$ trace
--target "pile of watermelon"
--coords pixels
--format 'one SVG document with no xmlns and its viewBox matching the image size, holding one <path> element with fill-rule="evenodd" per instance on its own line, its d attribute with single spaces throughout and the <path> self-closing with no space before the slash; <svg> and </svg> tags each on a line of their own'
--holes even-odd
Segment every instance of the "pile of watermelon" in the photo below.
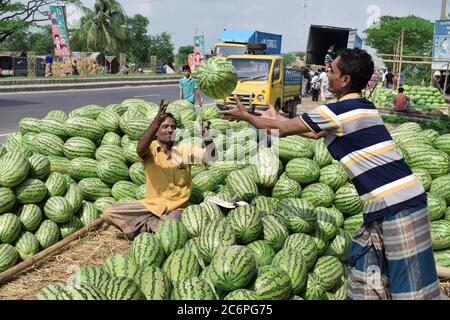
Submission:
<svg viewBox="0 0 450 320">
<path fill-rule="evenodd" d="M 241 139 L 251 135 L 252 129 L 244 126 L 230 135 L 223 134 L 227 127 L 241 125 L 234 123 L 225 123 L 218 119 L 212 133 L 213 139 L 218 146 L 227 145 L 218 162 L 205 167 L 197 166 L 193 168 L 193 192 L 190 206 L 183 211 L 182 221 L 164 221 L 155 234 L 143 233 L 134 240 L 128 255 L 116 255 L 107 259 L 102 267 L 90 266 L 83 268 L 64 283 L 52 283 L 38 292 L 37 299 L 96 299 L 255 300 L 299 299 L 310 300 L 341 300 L 346 298 L 348 279 L 347 257 L 352 235 L 362 223 L 363 203 L 340 163 L 333 160 L 322 140 L 312 140 L 297 136 L 275 139 L 269 148 L 256 148 L 251 139 Z M 433 247 L 438 265 L 450 267 L 450 190 L 449 157 L 450 135 L 442 135 L 430 130 L 423 130 L 414 123 L 408 123 L 399 127 L 392 135 L 409 164 L 428 192 Z M 208 197 L 216 197 L 228 202 L 236 199 L 246 201 L 250 205 L 231 209 L 224 209 L 208 201 Z"/>
<path fill-rule="evenodd" d="M 429 112 L 436 108 L 447 108 L 448 106 L 447 102 L 437 88 L 431 86 L 427 87 L 417 86 L 412 86 L 404 85 L 405 93 L 411 100 L 411 104 L 410 109 L 413 110 Z M 393 99 L 398 92 L 398 90 L 390 89 L 386 89 L 379 86 L 377 89 L 377 95 L 375 100 L 375 104 L 380 107 L 384 108 L 385 107 L 391 108 L 393 105 Z"/>
<path fill-rule="evenodd" d="M 136 151 L 138 140 L 154 118 L 159 109 L 157 105 L 138 99 L 128 99 L 121 103 L 105 107 L 90 105 L 73 110 L 68 115 L 58 110 L 52 111 L 42 119 L 32 118 L 25 118 L 21 120 L 17 131 L 8 136 L 4 145 L 0 145 L 0 272 L 1 272 L 51 246 L 99 218 L 106 206 L 125 200 L 144 199 L 146 191 L 144 167 Z M 195 132 L 197 116 L 193 105 L 188 102 L 180 100 L 171 103 L 167 110 L 173 113 L 182 129 L 176 139 L 182 140 L 185 134 L 191 136 Z M 217 112 L 205 111 L 202 116 L 207 120 L 220 117 Z"/>
</svg>

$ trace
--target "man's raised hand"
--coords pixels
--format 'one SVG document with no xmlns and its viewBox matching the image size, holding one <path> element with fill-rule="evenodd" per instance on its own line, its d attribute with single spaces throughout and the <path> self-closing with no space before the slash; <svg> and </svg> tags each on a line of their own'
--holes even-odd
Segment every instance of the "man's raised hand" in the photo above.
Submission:
<svg viewBox="0 0 450 320">
<path fill-rule="evenodd" d="M 264 111 L 258 111 L 258 113 L 261 117 L 266 118 L 273 119 L 277 119 L 279 113 L 275 108 L 269 101 L 269 99 L 266 100 L 266 101 L 268 108 L 268 110 Z"/>
<path fill-rule="evenodd" d="M 159 111 L 158 113 L 161 115 L 165 114 L 166 112 L 167 106 L 168 108 L 169 103 L 164 103 L 164 98 L 162 99 L 161 99 Z"/>
<path fill-rule="evenodd" d="M 238 121 L 243 120 L 247 117 L 248 113 L 245 106 L 242 104 L 237 95 L 233 95 L 236 102 L 236 107 L 232 109 L 229 110 L 219 111 L 219 113 L 224 119 L 231 120 L 236 120 Z"/>
</svg>

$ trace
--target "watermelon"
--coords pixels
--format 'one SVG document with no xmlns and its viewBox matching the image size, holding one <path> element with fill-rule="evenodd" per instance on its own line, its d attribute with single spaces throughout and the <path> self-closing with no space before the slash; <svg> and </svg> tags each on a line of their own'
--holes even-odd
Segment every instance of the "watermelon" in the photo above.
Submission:
<svg viewBox="0 0 450 320">
<path fill-rule="evenodd" d="M 135 198 L 137 199 L 135 200 L 142 200 L 146 198 L 146 184 L 139 186 L 136 192 Z"/>
<path fill-rule="evenodd" d="M 107 145 L 118 146 L 120 147 L 121 145 L 121 138 L 117 133 L 113 132 L 106 132 L 104 136 L 101 141 L 101 146 Z"/>
<path fill-rule="evenodd" d="M 279 202 L 278 199 L 268 197 L 264 196 L 258 196 L 253 199 L 251 203 L 251 206 L 255 208 L 257 212 L 263 212 L 267 213 L 276 211 L 278 202 Z"/>
<path fill-rule="evenodd" d="M 83 224 L 79 218 L 75 216 L 72 216 L 70 220 L 66 222 L 59 225 L 62 238 L 64 239 L 68 237 L 83 227 Z"/>
<path fill-rule="evenodd" d="M 450 206 L 450 187 L 449 189 L 450 181 L 450 174 L 447 174 L 447 175 L 437 178 L 432 181 L 430 189 L 430 193 L 432 193 L 440 196 L 444 198 L 448 206 L 449 204 Z"/>
<path fill-rule="evenodd" d="M 30 232 L 26 231 L 21 234 L 18 238 L 15 244 L 15 247 L 21 258 L 21 259 L 25 260 L 32 257 L 33 256 L 39 252 L 39 243 L 35 236 Z"/>
<path fill-rule="evenodd" d="M 450 249 L 448 249 L 446 250 L 433 252 L 436 263 L 437 266 L 446 268 L 450 268 Z"/>
<path fill-rule="evenodd" d="M 300 183 L 305 184 L 311 183 L 317 181 L 320 175 L 320 168 L 318 164 L 314 160 L 303 158 L 295 159 L 288 162 L 285 170 L 287 177 L 292 179 Z"/>
<path fill-rule="evenodd" d="M 137 153 L 138 141 L 131 140 L 124 148 L 124 153 L 125 157 L 129 163 L 143 162 L 141 161 L 143 161 Z"/>
<path fill-rule="evenodd" d="M 30 178 L 26 180 L 19 185 L 14 189 L 14 193 L 17 201 L 20 204 L 28 204 L 39 203 L 44 200 L 48 193 L 47 188 L 43 182 L 39 180 Z"/>
<path fill-rule="evenodd" d="M 105 131 L 106 132 L 112 132 L 119 133 L 120 131 L 120 115 L 115 112 L 105 109 L 97 116 L 96 120 Z"/>
<path fill-rule="evenodd" d="M 319 226 L 321 225 L 317 225 L 314 231 L 313 238 L 316 243 L 318 251 L 318 255 L 320 256 L 324 254 L 327 249 L 329 245 L 330 239 L 327 233 L 328 232 Z"/>
<path fill-rule="evenodd" d="M 219 206 L 213 203 L 206 201 L 207 202 L 203 202 L 199 205 L 205 209 L 208 214 L 209 218 L 209 220 L 219 220 L 224 218 L 223 214 Z"/>
<path fill-rule="evenodd" d="M 237 73 L 232 64 L 228 61 L 216 57 L 207 60 L 198 68 L 198 83 L 201 90 L 209 97 L 217 99 L 223 99 L 232 93 L 236 86 L 237 85 L 238 77 Z"/>
<path fill-rule="evenodd" d="M 228 247 L 234 245 L 236 242 L 236 237 L 234 233 L 233 229 L 229 223 L 224 220 L 213 220 L 207 224 L 204 230 L 200 235 L 198 239 L 197 245 L 200 255 L 205 261 L 210 262 L 217 252 L 221 247 Z"/>
<path fill-rule="evenodd" d="M 100 179 L 105 183 L 114 184 L 122 180 L 128 180 L 129 176 L 129 170 L 125 163 L 114 160 L 103 160 L 98 163 L 97 168 L 97 174 Z M 134 190 L 130 190 L 130 192 L 132 191 Z"/>
<path fill-rule="evenodd" d="M 80 208 L 83 202 L 83 195 L 81 191 L 81 190 L 77 184 L 71 183 L 73 184 L 68 185 L 67 190 L 67 191 L 64 196 L 70 204 L 71 204 L 73 213 L 77 212 Z"/>
<path fill-rule="evenodd" d="M 442 220 L 438 220 L 436 221 L 432 221 L 431 224 L 431 230 L 432 244 L 433 250 L 440 250 L 449 249 L 450 247 L 450 221 Z"/>
<path fill-rule="evenodd" d="M 81 268 L 72 275 L 68 280 L 68 286 L 75 286 L 82 283 L 92 285 L 96 287 L 100 287 L 104 281 L 106 281 L 111 278 L 107 271 L 101 267 L 91 266 Z"/>
<path fill-rule="evenodd" d="M 289 298 L 291 294 L 292 290 L 292 283 L 291 279 L 289 275 L 282 267 L 275 265 L 271 265 L 269 266 L 264 266 L 258 269 L 257 277 L 253 286 L 254 290 L 258 296 L 262 300 L 285 300 Z"/>
<path fill-rule="evenodd" d="M 337 257 L 341 262 L 346 262 L 348 259 L 348 255 L 352 238 L 350 233 L 343 229 L 338 228 L 336 232 L 336 236 L 332 241 L 329 247 L 325 253 L 326 255 L 333 256 Z"/>
<path fill-rule="evenodd" d="M 87 226 L 91 224 L 100 217 L 99 211 L 93 203 L 84 201 L 81 206 L 78 212 L 78 214 L 83 225 L 83 226 Z"/>
<path fill-rule="evenodd" d="M 24 181 L 27 177 L 29 172 L 30 166 L 27 158 L 22 152 L 12 151 L 7 153 L 0 158 L 0 186 L 7 188 L 12 188 L 18 185 Z"/>
<path fill-rule="evenodd" d="M 231 292 L 227 295 L 225 296 L 224 300 L 259 300 L 259 299 L 258 295 L 254 291 L 246 289 L 239 289 Z"/>
<path fill-rule="evenodd" d="M 92 119 L 75 116 L 73 117 L 69 117 L 65 123 L 64 128 L 67 135 L 71 137 L 83 137 L 88 138 L 94 141 L 97 141 L 102 139 L 105 133 L 105 131 L 99 123 Z"/>
<path fill-rule="evenodd" d="M 138 162 L 139 163 L 134 163 L 129 169 L 129 175 L 132 181 L 137 185 L 142 185 L 146 183 L 146 178 L 144 170 L 144 167 L 142 163 Z"/>
<path fill-rule="evenodd" d="M 104 293 L 108 300 L 116 300 L 114 301 L 123 300 L 145 300 L 145 296 L 141 291 L 138 285 L 132 280 L 128 278 L 120 277 L 114 277 L 106 280 L 102 282 L 98 288 L 103 293 Z"/>
<path fill-rule="evenodd" d="M 255 166 L 255 180 L 258 186 L 266 188 L 269 188 L 274 186 L 278 179 L 279 164 L 278 159 L 271 149 L 261 149 L 255 156 L 252 161 Z"/>
<path fill-rule="evenodd" d="M 330 256 L 323 256 L 318 259 L 315 267 L 313 273 L 317 275 L 322 283 L 323 287 L 326 291 L 330 290 L 335 287 L 339 283 L 340 279 L 343 274 L 343 267 L 340 261 L 336 257 Z"/>
<path fill-rule="evenodd" d="M 116 160 L 125 163 L 127 162 L 127 159 L 124 154 L 124 149 L 118 146 L 112 145 L 102 145 L 96 150 L 95 157 L 97 161 L 108 160 Z"/>
<path fill-rule="evenodd" d="M 303 254 L 299 250 L 287 247 L 286 249 L 283 249 L 278 252 L 273 259 L 272 264 L 273 265 L 280 267 L 287 272 L 291 280 L 292 288 L 292 293 L 297 294 L 301 292 L 306 285 L 307 277 L 307 265 L 304 258 Z"/>
<path fill-rule="evenodd" d="M 150 233 L 140 233 L 133 241 L 130 250 L 130 256 L 134 261 L 139 268 L 144 268 L 148 266 L 153 266 L 160 267 L 165 259 L 165 254 L 162 245 L 155 235 Z"/>
<path fill-rule="evenodd" d="M 37 300 L 45 301 L 50 300 L 60 300 L 60 296 L 62 292 L 66 290 L 66 287 L 64 283 L 50 283 L 50 284 L 40 289 L 37 294 L 36 297 Z"/>
<path fill-rule="evenodd" d="M 64 223 L 70 221 L 73 215 L 73 209 L 71 205 L 67 199 L 63 197 L 59 196 L 55 196 L 48 199 L 44 207 L 44 212 L 47 217 L 54 222 L 59 223 Z"/>
<path fill-rule="evenodd" d="M 50 220 L 46 220 L 41 223 L 41 224 L 35 234 L 36 239 L 39 241 L 41 248 L 45 249 L 53 245 L 58 242 L 60 235 L 60 231 L 57 224 L 54 222 Z"/>
<path fill-rule="evenodd" d="M 318 164 L 320 168 L 323 168 L 331 164 L 331 163 L 333 159 L 326 146 L 324 142 L 324 141 L 323 137 L 322 139 L 316 140 L 314 144 L 314 153 L 313 160 Z"/>
<path fill-rule="evenodd" d="M 63 153 L 64 145 L 64 141 L 59 137 L 53 134 L 49 133 L 39 133 L 35 138 L 34 142 L 35 142 L 38 153 L 47 156 L 64 156 L 64 151 Z"/>
<path fill-rule="evenodd" d="M 30 132 L 25 134 L 24 134 L 21 139 L 22 148 L 25 150 L 26 149 L 28 149 L 34 153 L 38 152 L 38 150 L 35 143 L 35 139 L 37 135 L 38 134 L 34 132 Z"/>
<path fill-rule="evenodd" d="M 332 189 L 328 185 L 321 183 L 315 183 L 309 185 L 305 188 L 303 190 L 302 194 L 302 198 L 307 199 L 313 206 L 318 207 L 329 207 L 333 204 L 334 198 L 334 193 Z"/>
<path fill-rule="evenodd" d="M 64 128 L 64 121 L 57 119 L 56 119 L 45 118 L 40 121 L 40 132 L 43 133 L 49 133 L 59 137 L 63 139 L 65 139 L 67 135 Z"/>
<path fill-rule="evenodd" d="M 102 111 L 103 113 L 104 108 L 98 105 L 92 104 L 93 105 L 88 105 L 83 107 L 77 108 L 73 110 L 69 113 L 69 118 L 76 117 L 82 117 L 86 118 L 93 119 L 95 120 Z"/>
<path fill-rule="evenodd" d="M 48 160 L 50 161 L 50 171 L 53 172 L 58 172 L 62 174 L 66 174 L 68 173 L 68 169 L 71 162 L 67 158 L 63 157 L 55 156 L 48 156 Z"/>
<path fill-rule="evenodd" d="M 205 208 L 199 205 L 191 205 L 186 208 L 183 212 L 181 221 L 186 228 L 189 238 L 198 237 L 210 220 L 209 215 Z"/>
<path fill-rule="evenodd" d="M 6 213 L 7 212 L 15 206 L 16 200 L 14 193 L 11 189 L 7 188 L 1 188 L 0 186 L 0 214 Z"/>
<path fill-rule="evenodd" d="M 180 281 L 194 277 L 197 277 L 200 273 L 200 266 L 196 256 L 191 250 L 183 248 L 173 251 L 168 257 L 164 263 L 162 269 L 165 274 L 169 278 L 173 285 Z"/>
<path fill-rule="evenodd" d="M 434 144 L 435 140 L 439 137 L 439 133 L 435 130 L 432 129 L 422 130 L 422 135 L 426 137 L 429 140 L 430 144 Z"/>
<path fill-rule="evenodd" d="M 256 240 L 261 233 L 263 227 L 262 218 L 259 212 L 255 208 L 248 206 L 244 206 L 233 210 L 228 214 L 228 221 L 232 227 L 235 233 L 236 237 L 237 243 L 242 244 L 246 244 Z"/>
<path fill-rule="evenodd" d="M 39 226 L 42 220 L 42 212 L 39 206 L 35 204 L 28 204 L 21 206 L 18 211 L 17 214 L 19 218 L 22 223 L 23 229 L 27 231 L 34 232 Z"/>
<path fill-rule="evenodd" d="M 138 267 L 130 256 L 121 254 L 118 254 L 111 256 L 104 261 L 103 267 L 110 277 L 122 277 L 132 279 L 134 278 L 138 270 Z"/>
<path fill-rule="evenodd" d="M 107 197 L 111 196 L 111 191 L 110 187 L 103 182 L 98 178 L 86 178 L 88 179 L 84 179 L 79 182 L 79 186 L 82 192 L 84 199 L 88 200 L 89 201 L 95 201 L 100 198 L 103 197 Z"/>
<path fill-rule="evenodd" d="M 252 251 L 246 247 L 234 245 L 227 248 L 221 248 L 211 262 L 211 269 L 210 274 L 211 280 L 215 287 L 222 290 L 229 291 L 243 288 L 250 282 L 256 271 L 256 258 Z"/>
<path fill-rule="evenodd" d="M 128 109 L 128 104 L 126 103 L 124 104 L 113 104 L 109 105 L 104 109 L 106 110 L 114 112 L 120 116 L 122 116 Z"/>
<path fill-rule="evenodd" d="M 50 173 L 51 169 L 51 164 L 49 159 L 43 155 L 35 154 L 28 159 L 30 166 L 29 173 L 29 177 L 31 178 L 35 178 L 41 180 L 45 179 Z"/>
<path fill-rule="evenodd" d="M 96 146 L 94 142 L 88 138 L 82 137 L 74 137 L 67 140 L 64 145 L 63 150 L 65 157 L 70 160 L 81 157 L 88 158 L 94 158 L 96 150 Z"/>
<path fill-rule="evenodd" d="M 58 196 L 63 196 L 66 192 L 67 188 L 67 184 L 66 180 L 62 174 L 56 172 L 52 172 L 48 177 L 46 182 L 45 185 L 48 191 L 48 195 L 49 197 Z"/>
<path fill-rule="evenodd" d="M 434 151 L 424 150 L 421 152 L 417 152 L 411 155 L 411 158 L 408 163 L 412 169 L 417 168 L 425 169 L 429 173 L 433 179 L 446 175 L 449 171 L 449 167 L 450 157 L 445 152 L 441 151 Z"/>
<path fill-rule="evenodd" d="M 117 181 L 113 186 L 111 190 L 111 193 L 114 198 L 119 201 L 119 200 L 124 199 L 135 199 L 136 194 L 138 187 L 138 186 L 133 183 L 129 181 Z M 128 170 L 125 170 L 124 173 L 128 174 Z"/>
<path fill-rule="evenodd" d="M 363 215 L 362 213 L 345 219 L 343 228 L 347 231 L 352 235 L 360 228 L 363 222 Z"/>
<path fill-rule="evenodd" d="M 60 110 L 52 110 L 47 114 L 45 118 L 54 119 L 63 121 L 67 120 L 68 117 L 64 111 Z"/>
<path fill-rule="evenodd" d="M 335 164 L 331 164 L 325 167 L 320 170 L 320 176 L 319 181 L 329 186 L 333 191 L 337 191 L 341 187 L 345 185 L 348 180 L 348 176 L 341 164 L 337 163 Z"/>
<path fill-rule="evenodd" d="M 361 213 L 363 208 L 363 203 L 360 197 L 355 188 L 352 184 L 348 183 L 337 190 L 335 195 L 334 202 L 335 207 L 340 211 L 348 215 L 355 215 Z"/>
<path fill-rule="evenodd" d="M 269 215 L 262 218 L 263 226 L 262 238 L 277 252 L 281 249 L 286 239 L 289 235 L 289 232 L 285 225 L 272 215 Z"/>
<path fill-rule="evenodd" d="M 272 195 L 275 198 L 281 200 L 287 198 L 300 198 L 301 196 L 302 190 L 300 184 L 296 181 L 285 176 L 285 177 L 281 178 L 278 180 L 273 188 Z"/>
<path fill-rule="evenodd" d="M 450 134 L 446 134 L 439 136 L 434 142 L 434 146 L 436 149 L 446 153 L 446 154 L 450 156 Z"/>
<path fill-rule="evenodd" d="M 296 233 L 307 233 L 311 232 L 314 228 L 316 223 L 316 215 L 314 211 L 314 207 L 312 205 L 308 200 L 304 199 L 288 199 L 281 200 L 278 204 L 277 209 L 282 212 L 285 218 L 288 227 L 291 232 Z"/>
<path fill-rule="evenodd" d="M 247 247 L 248 248 L 253 251 L 254 254 L 256 258 L 256 262 L 258 268 L 259 267 L 271 264 L 274 256 L 275 256 L 275 252 L 268 242 L 263 240 L 258 240 L 248 244 Z"/>
<path fill-rule="evenodd" d="M 22 118 L 19 123 L 19 128 L 21 133 L 24 134 L 28 132 L 40 133 L 40 119 L 29 117 L 26 118 Z"/>
<path fill-rule="evenodd" d="M 438 220 L 444 217 L 446 213 L 447 209 L 446 203 L 444 198 L 439 195 L 431 193 L 427 193 L 427 197 L 428 209 L 430 216 L 430 220 L 433 221 Z"/>
<path fill-rule="evenodd" d="M 418 180 L 423 184 L 425 191 L 429 191 L 431 187 L 432 179 L 430 175 L 425 169 L 415 168 L 411 170 L 412 171 Z"/>
<path fill-rule="evenodd" d="M 118 201 L 111 197 L 99 197 L 95 202 L 95 208 L 99 211 L 97 212 L 103 213 L 106 207 L 116 204 L 117 202 Z"/>
<path fill-rule="evenodd" d="M 252 199 L 258 195 L 258 187 L 255 180 L 253 176 L 249 174 L 242 170 L 237 170 L 239 171 L 234 171 L 230 173 L 226 179 L 227 185 L 232 193 L 236 194 L 239 199 L 250 203 Z"/>
<path fill-rule="evenodd" d="M 0 216 L 0 243 L 6 243 L 11 244 L 19 237 L 22 226 L 20 219 L 14 214 L 10 213 L 6 213 Z"/>
<path fill-rule="evenodd" d="M 335 237 L 337 230 L 337 226 L 336 221 L 333 215 L 328 212 L 327 208 L 319 207 L 315 209 L 317 217 L 317 227 L 323 230 L 325 233 L 328 239 L 331 239 Z"/>
<path fill-rule="evenodd" d="M 324 285 L 319 277 L 316 273 L 308 273 L 306 290 L 303 292 L 303 296 L 305 300 L 324 300 L 326 297 L 326 291 Z"/>
<path fill-rule="evenodd" d="M 297 233 L 289 236 L 284 244 L 283 249 L 290 248 L 297 250 L 303 254 L 308 271 L 312 270 L 316 262 L 318 255 L 318 249 L 313 237 L 302 233 Z"/>
<path fill-rule="evenodd" d="M 0 273 L 7 270 L 15 264 L 19 257 L 19 253 L 17 251 L 13 246 L 9 244 L 3 243 L 4 244 L 0 244 Z"/>
<path fill-rule="evenodd" d="M 178 249 L 183 248 L 188 239 L 187 230 L 181 222 L 173 220 L 163 220 L 159 225 L 157 230 L 155 234 L 156 238 L 160 241 L 166 256 L 171 255 L 169 254 Z"/>
<path fill-rule="evenodd" d="M 304 158 L 311 159 L 314 154 L 314 150 L 312 145 L 309 139 L 299 136 L 291 136 L 275 140 L 272 146 L 272 148 L 276 154 L 279 154 L 280 158 L 286 161 L 289 161 L 298 158 Z"/>
<path fill-rule="evenodd" d="M 71 161 L 68 170 L 69 175 L 74 179 L 78 181 L 88 178 L 98 178 L 97 171 L 98 161 L 89 158 L 85 158 L 79 157 L 81 158 L 76 158 Z"/>
<path fill-rule="evenodd" d="M 336 227 L 341 228 L 343 227 L 345 218 L 344 217 L 343 213 L 335 207 L 333 206 L 329 208 L 322 208 L 324 207 L 320 208 L 325 211 L 329 214 L 335 219 Z"/>
<path fill-rule="evenodd" d="M 155 266 L 148 266 L 138 270 L 134 277 L 134 282 L 139 286 L 141 291 L 145 296 L 147 300 L 168 300 L 170 296 L 171 288 L 171 282 L 161 269 Z"/>
</svg>

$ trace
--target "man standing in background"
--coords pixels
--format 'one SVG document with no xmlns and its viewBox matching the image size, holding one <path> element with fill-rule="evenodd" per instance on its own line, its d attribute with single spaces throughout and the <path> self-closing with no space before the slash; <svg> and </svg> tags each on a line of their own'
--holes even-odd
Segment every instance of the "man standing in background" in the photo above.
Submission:
<svg viewBox="0 0 450 320">
<path fill-rule="evenodd" d="M 188 65 L 184 65 L 182 70 L 184 77 L 180 79 L 179 84 L 179 95 L 180 99 L 183 99 L 188 101 L 194 105 L 197 100 L 200 108 L 202 107 L 202 99 L 200 90 L 196 79 L 191 77 L 191 70 Z"/>
<path fill-rule="evenodd" d="M 328 82 L 329 84 L 328 77 L 326 71 L 327 70 L 322 69 L 322 71 L 319 77 L 319 81 L 321 82 L 321 89 L 320 87 L 321 95 L 321 101 L 324 102 L 326 101 L 327 92 L 328 88 Z"/>
<path fill-rule="evenodd" d="M 49 53 L 48 53 L 45 58 L 45 77 L 48 77 L 52 75 L 52 68 L 53 56 Z"/>
</svg>

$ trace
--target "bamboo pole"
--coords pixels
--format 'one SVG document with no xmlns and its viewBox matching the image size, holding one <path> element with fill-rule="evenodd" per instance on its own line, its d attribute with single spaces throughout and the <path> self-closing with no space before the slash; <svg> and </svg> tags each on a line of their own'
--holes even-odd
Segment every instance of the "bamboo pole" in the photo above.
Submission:
<svg viewBox="0 0 450 320">
<path fill-rule="evenodd" d="M 4 283 L 21 272 L 28 268 L 32 266 L 36 263 L 46 258 L 52 254 L 55 253 L 70 243 L 79 238 L 83 236 L 91 230 L 99 228 L 102 224 L 106 222 L 105 218 L 101 217 L 93 222 L 92 224 L 84 227 L 65 239 L 37 254 L 31 258 L 26 260 L 19 264 L 7 270 L 0 274 L 0 285 Z"/>
<path fill-rule="evenodd" d="M 398 72 L 397 87 L 398 89 L 400 86 L 401 79 L 402 67 L 403 54 L 404 46 L 404 29 L 402 29 L 401 38 L 401 42 L 400 57 L 399 68 Z"/>
<path fill-rule="evenodd" d="M 450 62 L 448 63 L 447 64 L 447 69 L 445 81 L 444 88 L 443 87 L 444 91 L 444 95 L 446 95 L 447 90 L 448 78 L 449 74 Z"/>
<path fill-rule="evenodd" d="M 423 59 L 427 59 L 431 60 L 433 58 L 426 56 L 417 56 L 403 55 L 404 58 L 412 58 Z M 378 53 L 375 55 L 379 56 L 383 56 L 392 57 L 396 55 L 392 54 L 378 54 Z"/>
</svg>

